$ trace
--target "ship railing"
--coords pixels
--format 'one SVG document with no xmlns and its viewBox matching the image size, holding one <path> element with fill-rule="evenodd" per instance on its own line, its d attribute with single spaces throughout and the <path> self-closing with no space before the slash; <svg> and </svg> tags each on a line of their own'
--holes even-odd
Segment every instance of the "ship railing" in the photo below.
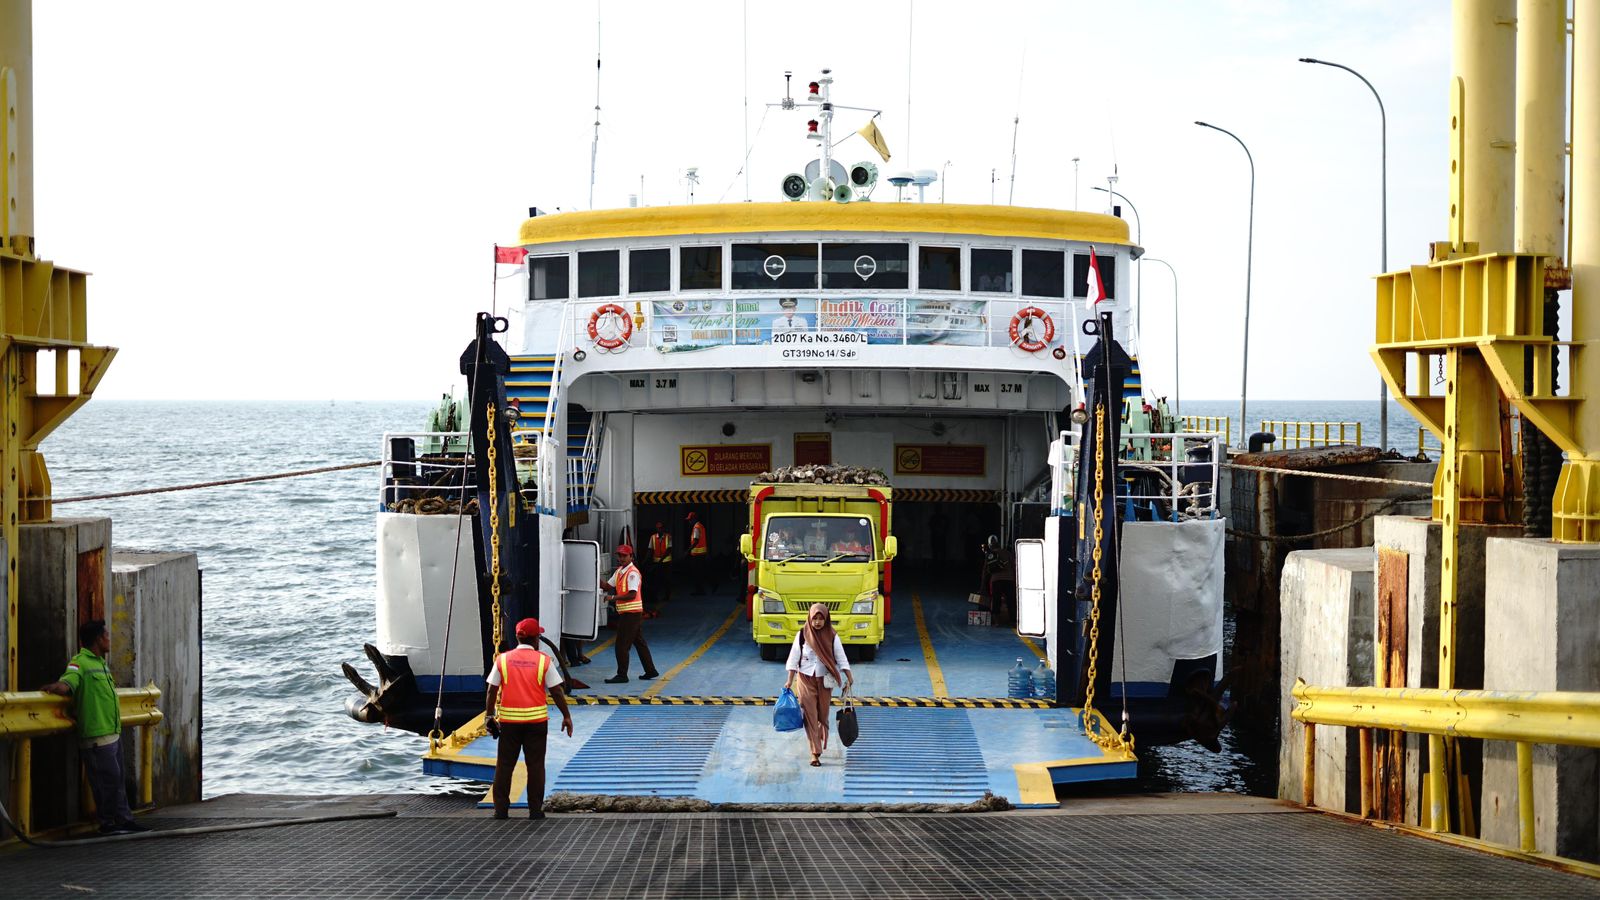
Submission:
<svg viewBox="0 0 1600 900">
<path fill-rule="evenodd" d="M 1306 807 L 1316 807 L 1317 726 L 1357 728 L 1361 820 L 1397 816 L 1388 798 L 1398 793 L 1390 779 L 1404 780 L 1404 763 L 1395 771 L 1392 761 L 1397 753 L 1404 759 L 1405 735 L 1427 735 L 1428 756 L 1434 762 L 1425 774 L 1419 831 L 1464 845 L 1527 857 L 1592 876 L 1600 875 L 1600 867 L 1539 850 L 1535 797 L 1535 746 L 1600 748 L 1600 693 L 1556 691 L 1541 692 L 1453 689 L 1315 686 L 1298 679 L 1291 692 L 1296 702 L 1290 718 L 1304 725 L 1302 802 Z M 1475 822 L 1470 791 L 1452 791 L 1449 780 L 1459 777 L 1449 766 L 1436 762 L 1449 758 L 1445 743 L 1463 737 L 1514 745 L 1515 787 L 1497 799 L 1508 806 L 1513 797 L 1517 808 L 1517 845 L 1461 836 L 1464 823 Z M 1512 766 L 1506 755 L 1485 746 L 1485 770 Z M 1540 753 L 1540 770 L 1561 755 Z M 1388 733 L 1375 752 L 1374 730 Z M 1388 821 L 1390 827 L 1412 828 L 1398 821 Z M 1484 790 L 1484 808 L 1489 808 L 1490 792 Z"/>
<path fill-rule="evenodd" d="M 425 500 L 437 499 L 458 509 L 464 483 L 468 501 L 476 497 L 474 464 L 470 452 L 470 432 L 386 432 L 383 436 L 383 456 L 379 472 L 380 508 L 386 511 L 420 511 L 416 508 Z"/>
<path fill-rule="evenodd" d="M 1361 422 L 1341 421 L 1261 420 L 1259 431 L 1275 434 L 1279 449 L 1310 447 L 1323 447 L 1349 444 L 1362 445 L 1362 426 Z"/>
<path fill-rule="evenodd" d="M 600 298 L 571 301 L 562 328 L 580 342 L 585 352 L 619 352 L 630 349 L 654 348 L 664 353 L 728 346 L 941 346 L 975 348 L 1005 348 L 1038 343 L 1033 352 L 1059 352 L 1058 359 L 1080 350 L 1077 323 L 1086 317 L 1084 302 L 1020 298 L 858 296 L 842 297 L 808 294 L 761 293 L 735 297 L 665 297 L 648 301 Z M 795 301 L 793 317 L 780 301 Z"/>
<path fill-rule="evenodd" d="M 1137 460 L 1118 458 L 1117 465 L 1123 472 L 1140 471 L 1153 475 L 1145 482 L 1159 485 L 1155 492 L 1135 490 L 1129 483 L 1117 495 L 1118 511 L 1134 509 L 1134 519 L 1179 522 L 1195 519 L 1214 519 L 1219 517 L 1219 472 L 1225 437 L 1221 433 L 1161 432 L 1122 432 L 1124 447 L 1145 442 L 1149 448 L 1149 458 Z M 1075 482 L 1079 435 L 1064 430 L 1060 433 L 1062 446 L 1061 470 L 1056 481 L 1062 494 L 1057 504 L 1057 509 L 1071 509 L 1073 505 L 1071 494 Z M 1203 449 L 1205 458 L 1197 461 L 1189 460 L 1191 452 Z"/>
</svg>

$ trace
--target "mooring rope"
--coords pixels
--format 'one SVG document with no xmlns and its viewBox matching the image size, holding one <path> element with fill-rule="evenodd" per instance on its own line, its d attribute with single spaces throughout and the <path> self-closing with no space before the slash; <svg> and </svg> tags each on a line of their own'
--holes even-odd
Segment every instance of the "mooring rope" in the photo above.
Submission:
<svg viewBox="0 0 1600 900">
<path fill-rule="evenodd" d="M 182 485 L 149 488 L 120 492 L 62 498 L 49 498 L 51 502 L 56 504 L 124 498 L 138 496 L 275 480 L 371 467 L 382 465 L 380 460 L 367 461 L 263 475 L 243 477 Z"/>
<path fill-rule="evenodd" d="M 1250 471 L 1258 471 L 1270 473 L 1366 483 L 1433 488 L 1433 482 L 1415 481 L 1327 472 L 1318 470 L 1304 470 L 1226 463 L 1220 463 L 1222 468 Z"/>
</svg>

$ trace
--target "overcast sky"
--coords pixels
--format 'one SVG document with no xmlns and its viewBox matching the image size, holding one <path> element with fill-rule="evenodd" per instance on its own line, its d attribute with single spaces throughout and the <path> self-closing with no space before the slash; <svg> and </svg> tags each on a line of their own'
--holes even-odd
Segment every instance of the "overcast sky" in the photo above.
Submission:
<svg viewBox="0 0 1600 900">
<path fill-rule="evenodd" d="M 782 95 L 785 68 L 802 84 L 825 66 L 834 68 L 836 103 L 884 109 L 879 123 L 895 157 L 885 168 L 949 168 L 941 192 L 950 202 L 1007 202 L 1014 116 L 1018 116 L 1015 204 L 1103 211 L 1104 195 L 1089 190 L 1113 172 L 1143 218 L 1142 243 L 1179 274 L 1185 399 L 1238 396 L 1250 169 L 1237 143 L 1192 123 L 1201 118 L 1237 133 L 1255 154 L 1256 188 L 1250 396 L 1261 399 L 1374 399 L 1379 381 L 1365 349 L 1373 339 L 1373 274 L 1379 270 L 1379 121 L 1373 97 L 1353 75 L 1295 61 L 1313 55 L 1357 68 L 1382 92 L 1389 114 L 1390 268 L 1425 261 L 1427 241 L 1446 237 L 1449 4 L 1444 0 L 1309 2 L 914 2 L 748 3 L 737 2 L 654 3 L 608 0 L 600 5 L 604 63 L 596 207 L 621 206 L 636 192 L 650 205 L 687 202 L 684 168 L 699 167 L 697 201 L 744 200 L 745 88 L 748 84 L 752 200 L 777 200 L 780 178 L 814 156 L 802 112 L 764 111 Z M 596 3 L 139 3 L 50 0 L 34 6 L 37 234 L 41 256 L 90 272 L 90 339 L 122 348 L 98 395 L 118 399 L 429 399 L 457 384 L 456 358 L 471 336 L 473 312 L 490 306 L 493 242 L 512 243 L 528 206 L 586 208 L 595 85 Z M 1144 384 L 1162 394 L 1172 388 L 1172 284 L 1163 268 L 1145 265 Z M 836 151 L 848 162 L 872 152 L 855 138 Z M 860 123 L 841 112 L 841 133 Z"/>
</svg>

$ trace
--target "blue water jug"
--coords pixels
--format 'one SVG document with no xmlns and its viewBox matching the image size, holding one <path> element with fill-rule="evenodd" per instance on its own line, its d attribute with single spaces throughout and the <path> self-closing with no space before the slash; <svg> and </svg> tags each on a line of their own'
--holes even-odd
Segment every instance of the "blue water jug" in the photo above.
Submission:
<svg viewBox="0 0 1600 900">
<path fill-rule="evenodd" d="M 1056 677 L 1054 671 L 1049 668 L 1047 659 L 1041 658 L 1038 666 L 1032 673 L 1036 698 L 1053 702 L 1056 698 Z"/>
<path fill-rule="evenodd" d="M 1022 658 L 1017 658 L 1015 666 L 1008 673 L 1008 685 L 1007 694 L 1008 698 L 1021 699 L 1029 699 L 1033 697 L 1033 679 L 1031 674 L 1025 667 Z"/>
</svg>

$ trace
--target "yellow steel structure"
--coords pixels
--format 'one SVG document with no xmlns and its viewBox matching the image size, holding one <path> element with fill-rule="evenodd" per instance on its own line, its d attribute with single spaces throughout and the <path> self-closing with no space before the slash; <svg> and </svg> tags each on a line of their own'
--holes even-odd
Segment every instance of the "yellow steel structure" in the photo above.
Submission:
<svg viewBox="0 0 1600 900">
<path fill-rule="evenodd" d="M 6 687 L 17 687 L 19 523 L 50 521 L 50 479 L 42 456 L 36 451 L 41 441 L 89 399 L 117 352 L 114 348 L 92 345 L 87 338 L 86 275 L 35 257 L 33 229 L 31 99 L 31 6 L 28 0 L 0 0 L 0 82 L 6 107 L 0 115 L 0 147 L 4 148 L 5 177 L 0 180 L 0 315 L 0 376 L 4 382 L 3 420 L 0 424 L 0 470 L 4 477 L 0 527 L 6 546 Z M 41 394 L 40 351 L 50 351 L 51 391 Z"/>
<path fill-rule="evenodd" d="M 1536 852 L 1532 749 L 1534 743 L 1600 748 L 1600 693 L 1574 692 L 1514 692 L 1361 687 L 1312 687 L 1300 680 L 1291 692 L 1297 703 L 1290 716 L 1305 725 L 1305 806 L 1315 806 L 1314 785 L 1316 725 L 1358 727 L 1361 736 L 1360 775 L 1362 817 L 1369 816 L 1373 807 L 1370 739 L 1372 728 L 1430 736 L 1430 741 L 1463 737 L 1516 743 L 1518 787 L 1519 853 L 1591 875 L 1600 875 L 1600 867 Z"/>
<path fill-rule="evenodd" d="M 1362 441 L 1362 426 L 1360 422 L 1346 421 L 1261 420 L 1258 431 L 1269 432 L 1277 436 L 1282 448 L 1330 446 L 1354 443 L 1359 446 Z"/>
</svg>

